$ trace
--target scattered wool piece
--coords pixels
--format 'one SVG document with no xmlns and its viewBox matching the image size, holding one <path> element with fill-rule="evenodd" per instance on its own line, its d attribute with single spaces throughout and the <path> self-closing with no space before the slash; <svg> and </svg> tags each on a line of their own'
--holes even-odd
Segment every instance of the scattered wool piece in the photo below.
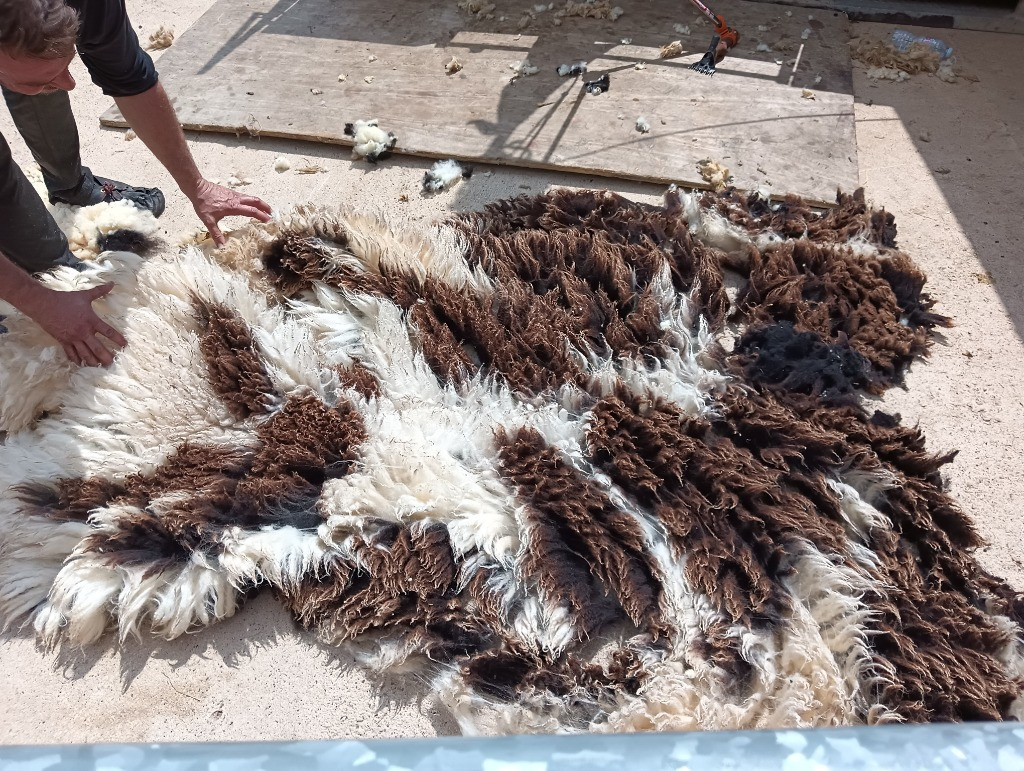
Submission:
<svg viewBox="0 0 1024 771">
<path fill-rule="evenodd" d="M 805 41 L 809 39 L 813 31 L 811 28 L 805 28 L 801 34 L 801 39 Z"/>
<path fill-rule="evenodd" d="M 445 66 L 446 73 L 450 75 L 458 72 L 462 70 L 463 66 L 461 62 L 453 55 L 451 59 Z"/>
<path fill-rule="evenodd" d="M 423 185 L 424 192 L 435 193 L 449 188 L 462 179 L 469 179 L 472 175 L 473 171 L 472 167 L 458 162 L 452 159 L 436 161 L 429 170 L 424 174 Z"/>
<path fill-rule="evenodd" d="M 788 17 L 792 17 L 793 13 L 792 12 L 787 10 L 784 14 Z"/>
<path fill-rule="evenodd" d="M 377 119 L 363 120 L 345 124 L 344 135 L 354 138 L 352 152 L 355 158 L 365 158 L 369 163 L 373 164 L 389 153 L 397 143 L 397 136 L 392 132 L 386 132 L 379 127 L 379 122 Z"/>
<path fill-rule="evenodd" d="M 758 25 L 757 29 L 758 29 L 759 32 L 765 32 L 769 30 L 768 26 L 764 25 Z"/>
<path fill-rule="evenodd" d="M 939 54 L 925 44 L 915 42 L 905 51 L 898 51 L 890 42 L 858 38 L 850 41 L 851 58 L 870 67 L 901 71 L 909 75 L 925 72 L 934 73 L 938 70 L 940 62 Z M 883 79 L 898 79 L 894 77 L 887 77 Z"/>
<path fill-rule="evenodd" d="M 732 179 L 730 169 L 719 162 L 710 159 L 706 159 L 699 162 L 697 166 L 699 172 L 701 176 L 712 188 L 716 192 L 722 192 L 726 187 L 728 181 Z"/>
<path fill-rule="evenodd" d="M 815 100 L 815 96 L 814 92 L 809 89 L 804 88 L 802 91 L 801 98 L 809 100 Z"/>
<path fill-rule="evenodd" d="M 320 165 L 306 160 L 303 165 L 295 169 L 296 173 L 301 174 L 309 174 L 324 173 L 328 170 Z"/>
<path fill-rule="evenodd" d="M 496 7 L 495 3 L 485 2 L 482 0 L 463 0 L 458 3 L 459 8 L 473 15 L 484 16 L 494 11 Z"/>
<path fill-rule="evenodd" d="M 581 76 L 587 72 L 587 66 L 585 61 L 581 61 L 571 64 L 561 64 L 557 69 L 557 75 L 564 77 L 571 76 L 576 77 Z"/>
<path fill-rule="evenodd" d="M 172 45 L 174 40 L 175 34 L 172 28 L 168 28 L 162 25 L 157 30 L 150 35 L 147 49 L 153 51 L 166 49 Z"/>
<path fill-rule="evenodd" d="M 919 133 L 919 139 L 923 142 L 931 142 L 932 137 L 929 131 L 925 130 Z"/>
<path fill-rule="evenodd" d="M 939 65 L 935 73 L 938 78 L 944 82 L 949 83 L 954 83 L 957 79 L 957 75 L 954 71 L 952 61 L 950 60 L 944 60 Z"/>
<path fill-rule="evenodd" d="M 673 26 L 673 30 L 678 34 L 686 36 L 686 35 L 690 35 L 690 28 L 689 26 L 677 23 Z"/>
<path fill-rule="evenodd" d="M 287 172 L 291 167 L 291 163 L 287 159 L 282 157 L 278 157 L 274 163 L 274 170 L 279 173 Z"/>
<path fill-rule="evenodd" d="M 323 93 L 322 89 L 316 88 L 311 88 L 310 91 L 313 95 L 322 95 Z"/>
<path fill-rule="evenodd" d="M 623 45 L 629 45 L 633 42 L 631 38 L 622 38 L 619 42 Z"/>
<path fill-rule="evenodd" d="M 675 40 L 665 45 L 660 49 L 659 58 L 665 59 L 677 57 L 681 55 L 683 51 L 683 47 L 680 40 Z"/>
<path fill-rule="evenodd" d="M 889 67 L 869 67 L 866 72 L 868 78 L 876 80 L 889 80 L 900 82 L 910 79 L 910 75 L 905 71 Z"/>
<path fill-rule="evenodd" d="M 573 17 L 604 19 L 613 21 L 623 14 L 622 9 L 617 6 L 613 8 L 609 0 L 597 0 L 596 2 L 567 0 L 565 6 L 555 13 L 557 18 Z"/>
<path fill-rule="evenodd" d="M 347 79 L 348 75 L 343 73 L 338 75 L 338 79 L 337 77 L 338 82 L 345 82 Z"/>
<path fill-rule="evenodd" d="M 236 188 L 248 185 L 253 181 L 241 172 L 236 172 L 229 177 L 227 183 L 229 187 Z"/>
<path fill-rule="evenodd" d="M 644 70 L 648 67 L 647 66 L 646 62 L 638 62 L 634 64 L 634 69 L 639 71 Z"/>
<path fill-rule="evenodd" d="M 763 43 L 759 43 L 756 48 L 756 52 L 772 52 L 773 49 L 767 44 Z"/>
<path fill-rule="evenodd" d="M 549 10 L 549 6 L 542 4 L 537 4 L 533 6 L 534 13 L 542 13 L 547 10 Z"/>
<path fill-rule="evenodd" d="M 201 245 L 205 242 L 211 241 L 209 233 L 205 228 L 200 228 L 185 236 L 178 242 L 178 246 L 182 248 L 190 246 L 197 246 Z"/>
<path fill-rule="evenodd" d="M 509 65 L 509 68 L 514 71 L 513 80 L 514 80 L 524 76 L 531 76 L 535 74 L 539 71 L 539 67 L 534 66 L 526 59 L 525 59 Z"/>
<path fill-rule="evenodd" d="M 649 133 L 651 128 L 650 124 L 647 119 L 643 116 L 639 116 L 636 120 L 635 127 L 637 131 L 643 134 Z"/>
<path fill-rule="evenodd" d="M 365 76 L 364 78 L 364 82 L 368 84 L 372 84 L 373 83 L 375 78 L 371 75 L 372 76 Z"/>
<path fill-rule="evenodd" d="M 131 141 L 137 138 L 137 135 L 135 131 L 129 128 L 124 134 L 124 141 Z"/>
<path fill-rule="evenodd" d="M 822 81 L 822 76 L 819 75 L 814 78 L 813 83 L 815 85 L 819 85 Z"/>
<path fill-rule="evenodd" d="M 378 60 L 376 56 L 371 54 L 368 58 L 368 63 L 372 63 Z"/>
<path fill-rule="evenodd" d="M 584 82 L 584 89 L 586 93 L 593 95 L 598 95 L 607 92 L 610 87 L 610 77 L 607 73 L 594 80 Z"/>
</svg>

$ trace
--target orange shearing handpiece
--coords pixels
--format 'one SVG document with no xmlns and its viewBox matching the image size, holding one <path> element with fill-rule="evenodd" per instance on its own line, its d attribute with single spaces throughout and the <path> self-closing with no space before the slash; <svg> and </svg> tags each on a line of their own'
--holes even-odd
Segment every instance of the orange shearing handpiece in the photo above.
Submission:
<svg viewBox="0 0 1024 771">
<path fill-rule="evenodd" d="M 709 75 L 715 74 L 715 65 L 723 59 L 730 49 L 738 44 L 740 37 L 738 31 L 728 26 L 723 18 L 709 9 L 701 0 L 690 0 L 715 26 L 715 32 L 708 50 L 702 58 L 689 67 L 694 70 Z"/>
</svg>

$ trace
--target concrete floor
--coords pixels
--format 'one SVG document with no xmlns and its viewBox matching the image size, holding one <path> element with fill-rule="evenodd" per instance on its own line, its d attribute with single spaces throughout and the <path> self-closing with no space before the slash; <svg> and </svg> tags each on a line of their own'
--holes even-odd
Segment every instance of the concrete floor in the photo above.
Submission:
<svg viewBox="0 0 1024 771">
<path fill-rule="evenodd" d="M 896 214 L 900 243 L 927 271 L 940 311 L 957 318 L 928 361 L 914 366 L 906 389 L 886 396 L 885 404 L 922 426 L 935 450 L 961 450 L 948 472 L 951 490 L 991 544 L 980 555 L 985 566 L 1024 590 L 1022 530 L 1024 419 L 1024 267 L 1020 244 L 1024 237 L 1024 49 L 1018 36 L 942 30 L 960 60 L 980 81 L 947 84 L 927 75 L 901 84 L 869 82 L 859 70 L 854 78 L 860 177 L 871 200 Z M 414 736 L 454 732 L 456 726 L 418 698 L 419 684 L 395 684 L 377 692 L 350 663 L 294 629 L 288 615 L 269 597 L 259 598 L 226 624 L 173 642 L 132 641 L 119 651 L 110 643 L 77 655 L 54 656 L 37 650 L 30 639 L 8 636 L 0 641 L 0 743 L 258 740 Z M 397 158 L 372 171 L 350 162 L 348 149 L 281 141 L 189 136 L 194 153 L 209 178 L 224 180 L 241 171 L 254 181 L 247 189 L 279 207 L 307 200 L 341 200 L 402 210 L 412 219 L 427 219 L 515 194 L 541 192 L 551 184 L 609 187 L 637 199 L 657 201 L 662 189 L 582 177 L 496 168 L 445 194 L 424 200 L 418 184 L 428 161 Z M 97 119 L 109 103 L 79 71 L 81 85 L 74 98 L 86 161 L 100 173 L 168 191 L 168 210 L 161 222 L 172 243 L 199 226 L 190 207 L 139 141 L 125 142 L 121 132 L 100 130 Z M 129 8 L 143 37 L 162 23 L 184 31 L 213 0 L 129 0 Z M 273 160 L 282 154 L 296 164 L 305 158 L 327 167 L 327 173 L 307 176 L 273 172 Z M 4 112 L 0 130 L 13 144 L 19 162 L 29 160 Z M 856 24 L 856 32 L 886 34 L 890 28 Z"/>
</svg>

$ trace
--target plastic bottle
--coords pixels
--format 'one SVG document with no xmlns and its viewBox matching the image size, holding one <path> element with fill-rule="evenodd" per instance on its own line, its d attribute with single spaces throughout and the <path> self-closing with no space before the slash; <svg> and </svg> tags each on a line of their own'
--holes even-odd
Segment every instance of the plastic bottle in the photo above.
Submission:
<svg viewBox="0 0 1024 771">
<path fill-rule="evenodd" d="M 904 30 L 895 30 L 892 34 L 892 42 L 895 48 L 900 51 L 906 51 L 913 43 L 921 43 L 930 47 L 938 53 L 942 60 L 949 59 L 953 54 L 953 48 L 948 46 L 942 41 L 934 38 L 919 36 Z"/>
</svg>

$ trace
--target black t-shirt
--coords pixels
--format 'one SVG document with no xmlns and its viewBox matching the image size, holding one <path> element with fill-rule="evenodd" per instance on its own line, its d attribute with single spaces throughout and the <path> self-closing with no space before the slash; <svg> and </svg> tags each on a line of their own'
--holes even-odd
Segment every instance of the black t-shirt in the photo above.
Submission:
<svg viewBox="0 0 1024 771">
<path fill-rule="evenodd" d="M 65 0 L 66 4 L 78 12 L 80 21 L 77 50 L 93 81 L 107 95 L 113 97 L 138 95 L 157 84 L 158 75 L 151 57 L 143 49 L 128 17 L 124 0 Z"/>
</svg>

